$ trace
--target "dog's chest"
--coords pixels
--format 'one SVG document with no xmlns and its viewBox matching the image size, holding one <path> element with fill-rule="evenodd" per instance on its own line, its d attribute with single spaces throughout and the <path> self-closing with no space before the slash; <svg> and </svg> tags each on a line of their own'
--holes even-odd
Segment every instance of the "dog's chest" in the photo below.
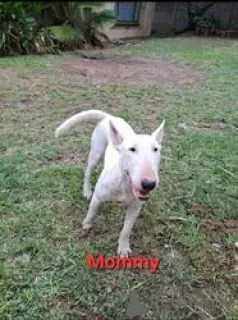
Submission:
<svg viewBox="0 0 238 320">
<path fill-rule="evenodd" d="M 117 189 L 113 192 L 113 200 L 115 200 L 121 202 L 129 202 L 133 200 L 134 198 L 131 188 L 129 185 L 120 184 Z"/>
</svg>

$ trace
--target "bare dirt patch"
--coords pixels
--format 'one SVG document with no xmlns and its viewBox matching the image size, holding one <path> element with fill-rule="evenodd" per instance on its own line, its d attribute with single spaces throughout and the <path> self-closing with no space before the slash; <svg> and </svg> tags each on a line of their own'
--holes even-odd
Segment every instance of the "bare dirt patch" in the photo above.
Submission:
<svg viewBox="0 0 238 320">
<path fill-rule="evenodd" d="M 206 219 L 204 222 L 204 227 L 210 231 L 208 232 L 217 231 L 215 232 L 232 233 L 238 233 L 238 220 L 228 220 L 224 219 L 218 220 L 214 220 Z"/>
<path fill-rule="evenodd" d="M 74 148 L 70 147 L 58 151 L 57 154 L 54 155 L 48 158 L 40 157 L 37 161 L 37 165 L 39 168 L 39 170 L 42 170 L 42 168 L 50 166 L 60 165 L 71 166 L 79 166 L 84 167 L 85 164 L 83 158 L 82 154 L 77 150 Z"/>
<path fill-rule="evenodd" d="M 72 73 L 76 73 L 90 80 L 94 84 L 107 83 L 130 84 L 140 84 L 155 85 L 159 84 L 168 85 L 195 85 L 199 84 L 203 81 L 204 75 L 202 70 L 193 66 L 178 62 L 161 59 L 155 59 L 137 58 L 125 56 L 103 56 L 98 59 L 85 59 L 81 57 L 67 57 L 60 67 L 65 71 Z"/>
<path fill-rule="evenodd" d="M 222 242 L 221 239 L 224 236 L 233 235 L 238 234 L 238 220 L 232 220 L 222 219 L 218 220 L 204 219 L 202 222 L 202 226 L 205 231 L 207 236 L 212 244 L 213 249 L 209 250 L 209 254 L 207 256 L 210 263 L 213 261 L 217 268 L 225 270 L 236 269 L 237 265 L 236 259 L 237 255 L 235 252 L 235 247 L 221 245 Z"/>
<path fill-rule="evenodd" d="M 82 166 L 84 164 L 80 156 L 76 154 L 76 150 L 74 150 L 71 154 L 70 151 L 66 154 L 62 153 L 59 154 L 51 160 L 52 162 L 53 163 L 57 165 L 57 164 L 66 165 L 75 165 Z"/>
<path fill-rule="evenodd" d="M 211 206 L 205 205 L 200 204 L 195 202 L 192 202 L 188 204 L 187 208 L 187 212 L 192 215 L 199 215 L 197 216 L 206 218 L 205 217 L 213 215 L 213 210 Z"/>
<path fill-rule="evenodd" d="M 228 128 L 227 124 L 218 122 L 219 123 L 203 123 L 197 124 L 197 128 L 210 130 L 211 131 L 222 131 Z"/>
<path fill-rule="evenodd" d="M 185 123 L 181 123 L 179 124 L 179 128 L 186 130 L 194 130 L 216 132 L 221 132 L 226 130 L 231 129 L 231 126 L 226 123 L 220 122 L 216 122 L 214 123 L 191 123 L 191 125 L 189 125 Z"/>
</svg>

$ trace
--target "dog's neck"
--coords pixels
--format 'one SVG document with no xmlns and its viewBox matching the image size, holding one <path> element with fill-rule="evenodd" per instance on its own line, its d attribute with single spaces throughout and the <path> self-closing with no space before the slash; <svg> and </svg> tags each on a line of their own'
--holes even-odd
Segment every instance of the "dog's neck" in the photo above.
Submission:
<svg viewBox="0 0 238 320">
<path fill-rule="evenodd" d="M 119 157 L 118 163 L 120 175 L 120 179 L 119 180 L 123 182 L 124 186 L 129 186 L 127 187 L 131 186 L 131 184 L 129 172 L 126 166 L 124 165 L 121 157 Z"/>
<path fill-rule="evenodd" d="M 114 194 L 114 192 L 119 193 L 130 193 L 131 187 L 131 185 L 128 171 L 125 163 L 123 160 L 123 155 L 118 152 L 116 152 L 116 160 L 115 157 L 113 162 L 109 161 L 108 162 L 105 168 L 109 175 L 113 180 L 113 182 L 111 186 L 111 190 Z M 115 149 L 111 149 L 112 152 L 115 152 Z"/>
</svg>

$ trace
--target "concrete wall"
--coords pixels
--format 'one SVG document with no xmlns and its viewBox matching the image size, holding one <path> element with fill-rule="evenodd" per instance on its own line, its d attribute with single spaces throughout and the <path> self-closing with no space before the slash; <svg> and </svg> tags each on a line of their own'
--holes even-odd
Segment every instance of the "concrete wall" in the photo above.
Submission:
<svg viewBox="0 0 238 320">
<path fill-rule="evenodd" d="M 181 31 L 186 28 L 188 22 L 186 8 L 184 2 L 177 2 L 174 1 L 170 2 L 157 2 L 156 5 L 155 12 L 152 25 L 152 32 L 159 34 L 167 34 Z M 225 30 L 230 29 L 238 30 L 238 2 L 216 2 L 213 7 L 209 10 L 214 13 L 215 18 L 219 21 L 221 30 Z M 209 2 L 203 2 L 203 4 L 207 4 Z"/>
<path fill-rule="evenodd" d="M 116 25 L 113 27 L 107 30 L 106 33 L 112 41 L 113 40 L 131 38 L 141 38 L 150 36 L 151 32 L 153 18 L 156 4 L 155 2 L 141 2 L 141 5 L 139 17 L 139 26 L 135 25 L 136 26 L 128 25 Z M 109 2 L 105 4 L 105 7 L 109 9 L 114 9 L 115 2 Z"/>
</svg>

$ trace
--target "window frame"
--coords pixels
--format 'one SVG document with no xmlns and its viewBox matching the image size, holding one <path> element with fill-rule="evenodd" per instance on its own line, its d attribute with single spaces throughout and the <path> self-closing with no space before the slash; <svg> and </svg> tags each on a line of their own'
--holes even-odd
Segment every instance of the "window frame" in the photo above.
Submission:
<svg viewBox="0 0 238 320">
<path fill-rule="evenodd" d="M 121 26 L 119 25 L 126 26 L 124 25 L 135 26 L 139 26 L 140 24 L 140 16 L 141 2 L 135 2 L 133 17 L 133 20 L 118 20 L 119 7 L 120 3 L 125 3 L 122 1 L 117 1 L 115 4 L 114 10 L 117 17 L 116 27 L 117 26 Z"/>
</svg>

